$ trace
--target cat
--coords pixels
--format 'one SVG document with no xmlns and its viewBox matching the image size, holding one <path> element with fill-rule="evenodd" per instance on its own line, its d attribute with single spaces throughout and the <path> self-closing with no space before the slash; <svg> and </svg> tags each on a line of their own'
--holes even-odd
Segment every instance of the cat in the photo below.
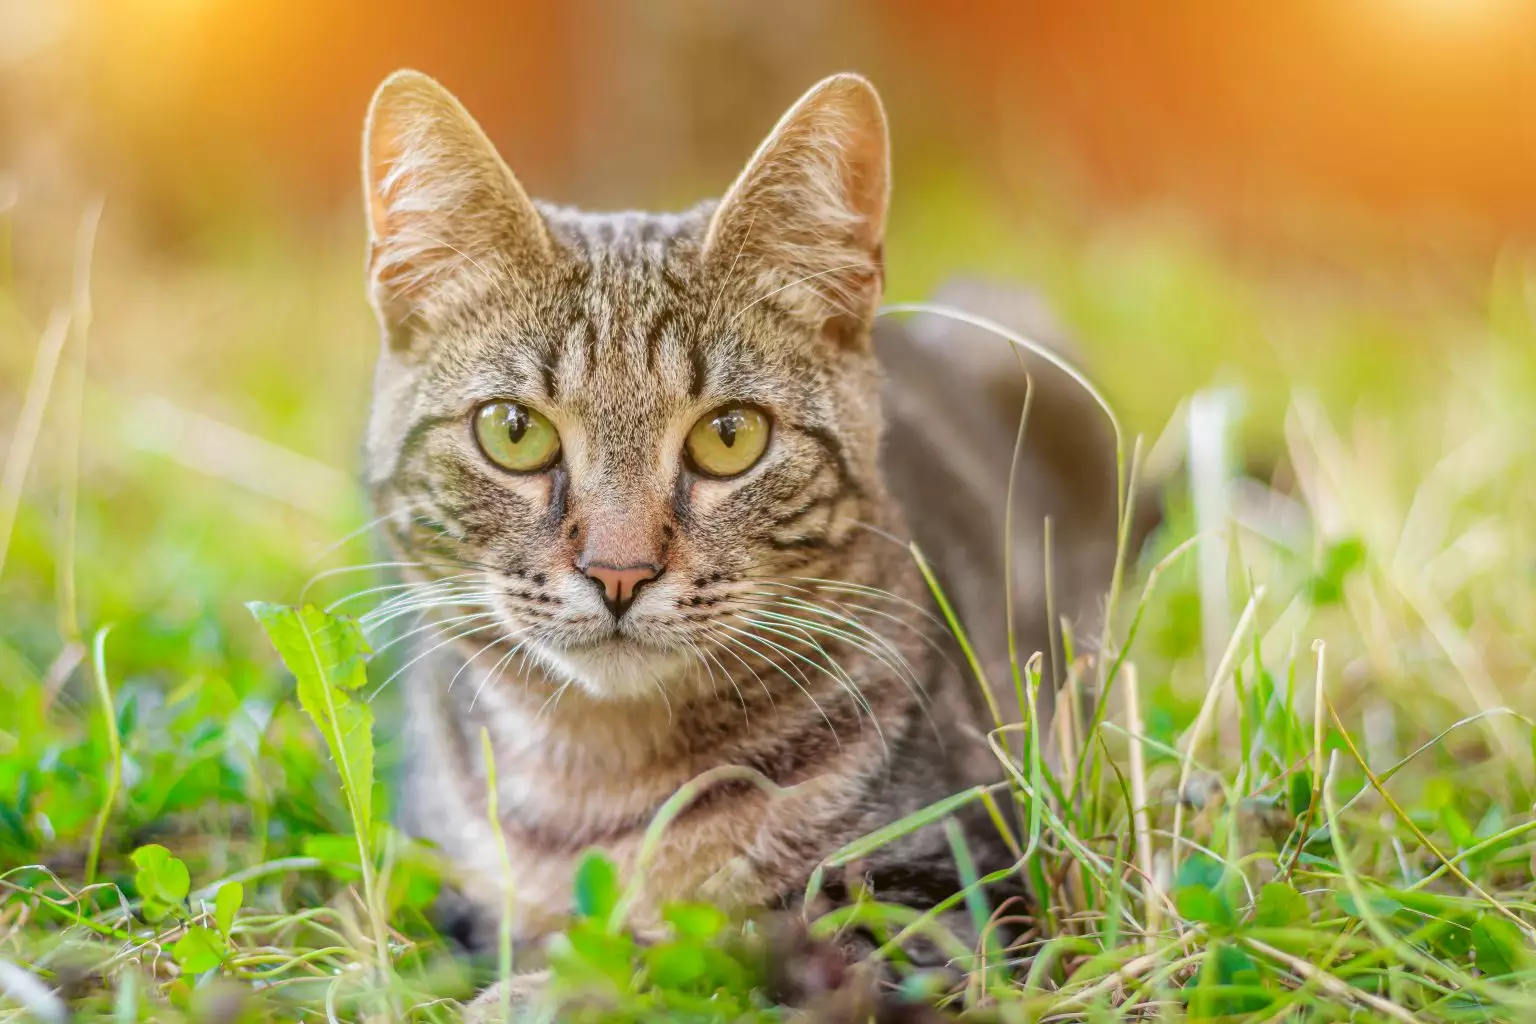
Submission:
<svg viewBox="0 0 1536 1024">
<path fill-rule="evenodd" d="M 676 214 L 588 213 L 531 200 L 463 106 L 430 77 L 406 70 L 385 80 L 368 111 L 364 151 L 371 298 L 383 332 L 366 447 L 367 479 L 394 556 L 413 585 L 404 604 L 443 616 L 404 677 L 412 755 L 403 785 L 406 822 L 457 864 L 463 896 L 488 921 L 507 907 L 518 948 L 530 948 L 569 918 L 573 868 L 591 846 L 644 877 L 632 919 L 644 926 L 664 901 L 691 896 L 739 909 L 792 904 L 816 865 L 846 843 L 998 773 L 985 697 L 943 622 L 907 541 L 915 537 L 975 638 L 978 656 L 999 690 L 1010 695 L 1004 616 L 1005 489 L 1026 385 L 1010 345 L 935 321 L 879 321 L 890 179 L 886 117 L 876 91 L 862 76 L 840 73 L 817 84 L 784 115 L 722 198 Z M 1016 493 L 1015 621 L 1024 653 L 1049 647 L 1040 542 L 1041 515 L 1057 515 L 1058 611 L 1087 615 L 1107 584 L 1115 539 L 1115 464 L 1100 415 L 1054 369 L 1031 363 L 1040 384 Z M 868 854 L 848 882 L 828 877 L 833 898 L 867 886 L 878 898 L 927 906 L 960 887 L 949 838 L 934 824 Z M 1012 865 L 1016 854 L 975 802 L 955 813 L 982 872 Z M 710 770 L 718 776 L 681 810 L 640 865 L 645 830 L 678 789 Z M 959 298 L 1019 324 L 1006 293 L 972 290 Z"/>
</svg>

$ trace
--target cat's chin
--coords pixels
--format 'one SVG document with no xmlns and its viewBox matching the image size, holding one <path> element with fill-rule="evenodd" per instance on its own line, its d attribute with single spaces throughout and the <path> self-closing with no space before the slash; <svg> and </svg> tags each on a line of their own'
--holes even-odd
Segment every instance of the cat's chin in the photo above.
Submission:
<svg viewBox="0 0 1536 1024">
<path fill-rule="evenodd" d="M 594 698 L 608 700 L 658 700 L 678 694 L 680 686 L 692 678 L 695 659 L 688 651 L 660 648 L 616 634 L 612 639 L 594 643 L 563 647 L 545 646 L 533 652 L 542 667 L 560 683 L 570 683 Z"/>
</svg>

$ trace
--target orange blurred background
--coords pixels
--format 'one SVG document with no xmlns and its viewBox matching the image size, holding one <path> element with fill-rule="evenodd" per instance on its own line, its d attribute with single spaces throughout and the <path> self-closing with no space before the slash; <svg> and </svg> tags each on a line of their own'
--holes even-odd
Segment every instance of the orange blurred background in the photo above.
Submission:
<svg viewBox="0 0 1536 1024">
<path fill-rule="evenodd" d="M 58 394 L 84 396 L 49 414 L 10 558 L 11 616 L 46 617 L 56 548 L 75 523 L 61 513 L 79 481 L 84 504 L 77 536 L 96 621 L 132 622 L 147 609 L 175 624 L 218 612 L 251 629 L 238 600 L 289 593 L 366 515 L 355 476 L 379 331 L 365 299 L 358 153 L 363 112 L 378 81 L 402 65 L 433 73 L 466 102 L 534 196 L 593 207 L 677 208 L 722 191 L 787 106 L 820 76 L 851 67 L 874 78 L 890 110 L 895 190 L 886 256 L 892 301 L 920 300 L 950 277 L 970 273 L 1033 287 L 1125 428 L 1128 451 L 1144 440 L 1146 478 L 1172 480 L 1189 434 L 1229 439 L 1232 463 L 1292 491 L 1298 408 L 1338 425 L 1364 515 L 1355 523 L 1323 508 L 1318 544 L 1366 531 L 1372 552 L 1390 552 L 1419 509 L 1415 480 L 1500 480 L 1536 495 L 1519 473 L 1536 386 L 1536 0 L 715 0 L 449 0 L 0 0 L 0 441 L 22 417 L 53 312 L 72 313 L 77 335 L 59 368 Z M 1507 462 L 1461 464 L 1494 431 Z M 80 239 L 97 199 L 103 200 L 99 235 Z M 1513 538 L 1509 566 L 1530 564 Z"/>
<path fill-rule="evenodd" d="M 719 188 L 784 106 L 821 73 L 849 67 L 868 71 L 887 94 L 897 135 L 898 170 L 948 164 L 976 174 L 1005 198 L 1043 174 L 1066 180 L 1092 204 L 1172 200 L 1247 235 L 1292 232 L 1299 220 L 1328 231 L 1343 219 L 1383 231 L 1429 222 L 1463 237 L 1498 238 L 1536 223 L 1536 5 L 1520 0 L 1356 0 L 1350 3 L 981 1 L 943 5 L 924 0 L 833 4 L 786 0 L 531 3 L 523 0 L 421 4 L 319 0 L 5 0 L 0 3 L 0 167 L 11 169 L 25 189 L 102 191 L 161 233 L 249 202 L 309 215 L 354 194 L 358 124 L 372 86 L 393 67 L 414 66 L 438 76 L 467 102 L 535 194 L 601 206 L 685 201 Z"/>
</svg>

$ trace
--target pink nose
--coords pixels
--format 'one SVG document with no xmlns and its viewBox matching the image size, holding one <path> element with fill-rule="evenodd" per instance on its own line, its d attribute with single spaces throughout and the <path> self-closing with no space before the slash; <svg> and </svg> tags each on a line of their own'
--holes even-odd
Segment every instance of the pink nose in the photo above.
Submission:
<svg viewBox="0 0 1536 1024">
<path fill-rule="evenodd" d="M 590 563 L 581 570 L 591 579 L 602 587 L 605 601 L 615 617 L 622 616 L 632 602 L 639 587 L 659 576 L 660 568 L 652 564 L 642 564 L 617 567 L 599 563 Z"/>
</svg>

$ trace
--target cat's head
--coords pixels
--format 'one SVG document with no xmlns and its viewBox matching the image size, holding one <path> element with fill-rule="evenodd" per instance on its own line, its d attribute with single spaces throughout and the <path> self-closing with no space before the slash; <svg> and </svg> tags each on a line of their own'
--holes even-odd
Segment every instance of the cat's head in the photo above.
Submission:
<svg viewBox="0 0 1536 1024">
<path fill-rule="evenodd" d="M 730 653 L 746 618 L 815 577 L 848 578 L 867 523 L 885 520 L 879 469 L 879 376 L 870 348 L 870 327 L 881 295 L 883 230 L 888 198 L 888 145 L 882 105 L 864 78 L 840 74 L 817 85 L 785 115 L 723 198 L 678 215 L 590 214 L 533 202 L 463 107 L 429 77 L 402 71 L 382 84 L 369 111 L 364 151 L 372 298 L 384 332 L 368 440 L 369 479 L 386 528 L 416 577 L 443 581 L 430 595 L 484 618 L 462 620 L 477 638 L 509 637 L 552 672 L 602 697 L 646 692 L 711 647 Z"/>
</svg>

